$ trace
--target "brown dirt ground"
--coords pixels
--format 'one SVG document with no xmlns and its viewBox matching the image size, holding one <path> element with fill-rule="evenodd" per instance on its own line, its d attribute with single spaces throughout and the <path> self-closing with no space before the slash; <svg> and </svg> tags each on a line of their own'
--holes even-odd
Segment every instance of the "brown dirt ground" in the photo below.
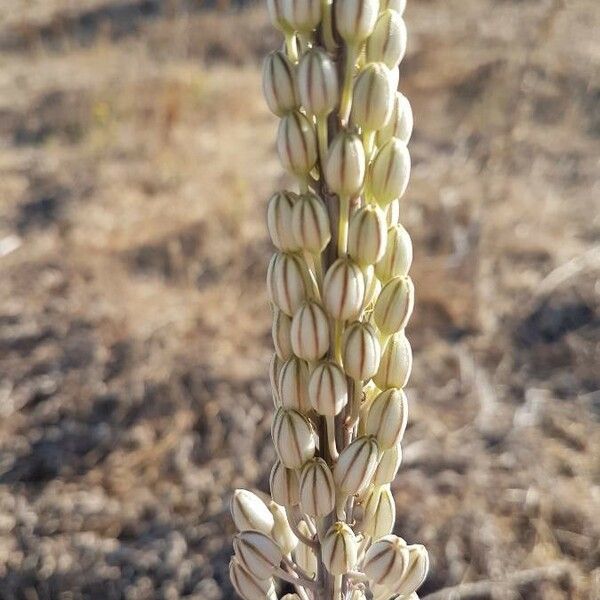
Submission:
<svg viewBox="0 0 600 600">
<path fill-rule="evenodd" d="M 176 599 L 225 600 L 232 596 L 226 572 L 232 528 L 227 509 L 228 493 L 242 485 L 265 490 L 274 453 L 268 437 L 271 410 L 266 368 L 271 349 L 264 279 L 270 248 L 264 224 L 265 197 L 287 183 L 274 152 L 275 121 L 260 98 L 259 58 L 278 42 L 262 7 L 210 9 L 193 1 L 0 1 L 0 599 Z M 410 50 L 402 71 L 401 87 L 413 103 L 417 125 L 411 148 L 415 167 L 403 215 L 415 242 L 418 306 L 409 330 L 416 356 L 404 466 L 395 484 L 399 535 L 428 544 L 433 561 L 424 593 L 458 582 L 502 577 L 521 569 L 565 561 L 571 574 L 557 582 L 539 581 L 495 597 L 554 600 L 600 598 L 600 175 L 600 10 L 597 0 L 415 0 L 409 3 Z"/>
</svg>

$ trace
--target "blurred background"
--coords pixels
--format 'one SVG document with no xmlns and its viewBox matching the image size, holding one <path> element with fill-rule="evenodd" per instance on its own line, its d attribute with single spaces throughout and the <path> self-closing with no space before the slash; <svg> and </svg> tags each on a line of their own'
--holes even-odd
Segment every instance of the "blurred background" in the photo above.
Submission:
<svg viewBox="0 0 600 600">
<path fill-rule="evenodd" d="M 229 493 L 239 485 L 266 491 L 274 452 L 269 436 L 272 408 L 267 371 L 271 351 L 270 320 L 264 280 L 271 249 L 264 221 L 267 196 L 288 183 L 274 151 L 276 123 L 260 96 L 260 62 L 265 53 L 281 44 L 261 2 L 158 0 L 0 0 L 0 599 L 166 599 L 226 600 L 233 597 L 227 574 L 233 528 L 227 509 Z M 600 598 L 600 6 L 597 0 L 408 0 L 409 51 L 401 69 L 401 89 L 412 101 L 416 125 L 411 147 L 414 167 L 403 219 L 414 240 L 417 307 L 408 332 L 416 355 L 409 393 L 412 407 L 403 467 L 395 483 L 399 535 L 427 545 L 434 560 L 423 594 L 457 583 L 500 578 L 525 568 L 558 567 L 497 597 L 553 600 Z"/>
</svg>

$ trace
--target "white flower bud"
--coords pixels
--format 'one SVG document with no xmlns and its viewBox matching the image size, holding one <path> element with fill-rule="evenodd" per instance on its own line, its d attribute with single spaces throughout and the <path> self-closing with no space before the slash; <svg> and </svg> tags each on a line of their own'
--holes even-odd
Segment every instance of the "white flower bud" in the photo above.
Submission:
<svg viewBox="0 0 600 600">
<path fill-rule="evenodd" d="M 357 438 L 348 446 L 342 451 L 334 468 L 334 480 L 338 488 L 349 495 L 359 494 L 367 488 L 371 482 L 372 478 L 377 466 L 379 450 L 377 443 L 374 437 L 366 436 L 362 436 Z"/>
<path fill-rule="evenodd" d="M 359 266 L 350 259 L 343 257 L 336 260 L 326 273 L 323 288 L 323 297 L 326 309 L 333 318 L 340 320 L 345 320 L 357 317 L 363 307 L 365 296 L 365 278 Z"/>
<path fill-rule="evenodd" d="M 284 19 L 284 4 L 286 0 L 267 0 L 267 6 L 272 25 L 277 29 L 284 33 L 288 33 L 292 31 L 291 25 Z"/>
<path fill-rule="evenodd" d="M 371 404 L 368 414 L 365 431 L 367 435 L 374 435 L 381 450 L 385 450 L 391 448 L 401 441 L 407 426 L 408 416 L 408 406 L 406 396 L 402 389 L 392 388 L 380 393 Z"/>
<path fill-rule="evenodd" d="M 299 502 L 298 475 L 293 469 L 287 469 L 278 459 L 273 466 L 270 475 L 270 485 L 271 495 L 274 501 L 279 504 L 285 506 L 296 506 Z"/>
<path fill-rule="evenodd" d="M 387 225 L 385 216 L 381 209 L 373 205 L 367 205 L 362 207 L 354 213 L 349 222 L 348 241 L 348 253 L 352 259 L 360 265 L 369 265 L 377 263 L 383 256 L 385 252 L 387 239 Z"/>
<path fill-rule="evenodd" d="M 250 574 L 259 579 L 266 579 L 272 576 L 275 569 L 280 565 L 282 558 L 282 552 L 278 545 L 268 536 L 258 531 L 244 531 L 234 536 L 233 544 L 235 555 L 241 566 L 245 568 Z"/>
<path fill-rule="evenodd" d="M 287 594 L 282 597 L 281 600 L 300 600 L 300 598 L 297 594 L 293 593 L 289 593 L 291 594 Z"/>
<path fill-rule="evenodd" d="M 304 177 L 313 169 L 317 159 L 317 143 L 315 131 L 313 126 L 306 116 L 299 112 L 293 112 L 284 116 L 280 122 L 277 137 L 277 147 L 280 159 L 285 169 L 298 176 Z"/>
<path fill-rule="evenodd" d="M 310 407 L 308 399 L 308 382 L 309 374 L 307 362 L 293 356 L 283 363 L 280 371 L 278 391 L 279 391 L 279 397 L 282 407 L 294 409 L 305 413 Z"/>
<path fill-rule="evenodd" d="M 375 304 L 374 311 L 374 316 L 375 322 L 380 331 L 386 335 L 390 335 L 405 327 L 412 314 L 414 306 L 414 286 L 410 277 L 406 276 L 392 278 L 383 288 Z"/>
<path fill-rule="evenodd" d="M 285 253 L 276 253 L 271 260 L 267 273 L 267 286 L 270 300 L 287 315 L 291 317 L 306 299 L 309 291 L 306 283 L 308 275 L 306 264 L 299 256 Z"/>
<path fill-rule="evenodd" d="M 409 561 L 409 551 L 405 540 L 395 535 L 388 535 L 373 543 L 367 551 L 365 557 L 363 565 L 363 569 L 369 580 L 379 586 L 388 587 L 395 585 L 400 579 L 407 569 Z"/>
<path fill-rule="evenodd" d="M 302 469 L 299 486 L 300 504 L 302 511 L 307 514 L 314 517 L 323 517 L 332 512 L 335 506 L 335 488 L 332 473 L 326 462 L 320 458 L 314 458 L 306 462 Z"/>
<path fill-rule="evenodd" d="M 311 424 L 303 414 L 293 409 L 279 408 L 275 414 L 271 431 L 276 451 L 280 460 L 287 469 L 299 469 L 306 461 L 315 455 L 315 440 Z"/>
<path fill-rule="evenodd" d="M 328 150 L 324 168 L 325 180 L 329 189 L 336 194 L 343 197 L 353 197 L 359 194 L 362 188 L 366 170 L 366 161 L 364 147 L 360 138 L 357 134 L 341 131 L 333 140 Z"/>
<path fill-rule="evenodd" d="M 234 492 L 230 501 L 230 510 L 234 523 L 239 531 L 254 530 L 270 535 L 274 524 L 273 517 L 267 506 L 256 494 L 244 489 L 236 489 Z"/>
<path fill-rule="evenodd" d="M 320 0 L 283 0 L 283 15 L 288 24 L 289 23 L 293 30 L 304 33 L 308 33 L 316 29 L 321 20 L 322 12 L 322 5 Z"/>
<path fill-rule="evenodd" d="M 294 557 L 297 564 L 307 573 L 309 577 L 315 577 L 317 570 L 317 558 L 314 552 L 310 547 L 300 541 L 294 552 Z M 298 529 L 300 533 L 310 539 L 312 536 L 305 522 L 301 521 L 298 525 Z"/>
<path fill-rule="evenodd" d="M 291 343 L 294 353 L 301 358 L 310 361 L 318 360 L 328 351 L 330 343 L 328 318 L 325 312 L 317 303 L 311 301 L 302 305 L 294 315 L 291 325 Z"/>
<path fill-rule="evenodd" d="M 340 0 L 335 3 L 335 19 L 337 30 L 341 37 L 350 44 L 357 44 L 363 41 L 371 34 L 374 29 L 379 10 L 379 0 Z"/>
<path fill-rule="evenodd" d="M 378 18 L 372 35 L 368 38 L 366 46 L 366 58 L 367 62 L 382 62 L 390 69 L 394 69 L 398 66 L 405 54 L 407 43 L 407 29 L 404 21 L 398 12 L 391 9 L 387 9 L 380 13 Z"/>
<path fill-rule="evenodd" d="M 277 596 L 272 578 L 264 579 L 258 579 L 247 571 L 239 562 L 236 558 L 232 558 L 229 565 L 229 571 L 230 579 L 235 590 L 243 600 L 277 600 Z"/>
<path fill-rule="evenodd" d="M 395 10 L 401 17 L 403 15 L 406 8 L 407 0 L 382 0 L 380 9 L 383 11 L 387 9 Z"/>
<path fill-rule="evenodd" d="M 396 91 L 394 103 L 391 117 L 387 125 L 378 131 L 376 138 L 378 146 L 381 146 L 394 137 L 399 139 L 407 145 L 412 135 L 413 127 L 413 115 L 410 103 L 406 97 L 400 92 Z"/>
<path fill-rule="evenodd" d="M 429 568 L 429 556 L 427 551 L 423 545 L 418 544 L 408 545 L 409 557 L 408 565 L 399 583 L 394 591 L 399 594 L 402 598 L 409 596 L 413 593 L 422 585 L 426 578 Z"/>
<path fill-rule="evenodd" d="M 303 107 L 311 114 L 317 116 L 326 116 L 335 108 L 338 102 L 339 92 L 337 70 L 335 64 L 327 54 L 319 48 L 313 48 L 305 53 L 301 59 L 298 68 L 298 79 L 300 96 Z"/>
<path fill-rule="evenodd" d="M 304 194 L 295 203 L 292 215 L 292 230 L 299 246 L 303 249 L 314 254 L 319 254 L 327 245 L 331 238 L 331 233 L 329 217 L 326 207 L 322 200 L 313 194 Z"/>
<path fill-rule="evenodd" d="M 399 443 L 394 446 L 384 451 L 376 471 L 373 478 L 373 485 L 383 485 L 392 482 L 395 478 L 401 465 L 402 455 L 401 445 Z"/>
<path fill-rule="evenodd" d="M 389 485 L 385 485 L 378 487 L 373 487 L 367 495 L 364 505 L 363 519 L 361 525 L 361 531 L 376 540 L 391 533 L 393 529 L 396 515 L 395 503 Z"/>
<path fill-rule="evenodd" d="M 277 409 L 281 404 L 278 389 L 279 376 L 282 363 L 275 352 L 272 356 L 269 366 L 269 374 L 274 405 Z"/>
<path fill-rule="evenodd" d="M 349 600 L 366 600 L 366 596 L 364 591 L 360 589 L 356 588 L 350 592 Z"/>
<path fill-rule="evenodd" d="M 271 535 L 282 551 L 286 555 L 290 554 L 295 548 L 299 541 L 298 539 L 290 527 L 284 507 L 271 500 L 268 507 L 274 518 L 274 526 Z"/>
<path fill-rule="evenodd" d="M 412 264 L 413 252 L 412 242 L 408 233 L 402 225 L 398 224 L 388 229 L 386 249 L 384 256 L 380 262 L 374 267 L 378 278 L 384 283 L 397 276 L 406 276 Z"/>
<path fill-rule="evenodd" d="M 392 336 L 385 346 L 379 368 L 373 380 L 379 389 L 384 390 L 391 388 L 402 388 L 406 386 L 412 369 L 412 350 L 409 342 L 403 331 Z"/>
<path fill-rule="evenodd" d="M 394 103 L 394 88 L 390 70 L 383 62 L 368 63 L 361 71 L 354 84 L 351 117 L 351 122 L 367 131 L 376 131 L 387 124 L 391 117 Z"/>
<path fill-rule="evenodd" d="M 374 265 L 366 265 L 362 269 L 365 279 L 365 299 L 363 303 L 363 310 L 365 310 L 373 304 L 380 292 L 382 287 L 381 283 L 375 274 L 375 270 Z"/>
<path fill-rule="evenodd" d="M 281 251 L 288 251 L 292 252 L 299 249 L 299 245 L 293 233 L 292 226 L 292 215 L 293 207 L 297 199 L 295 194 L 288 192 L 276 192 L 269 200 L 267 210 L 267 224 L 270 236 L 274 245 Z"/>
<path fill-rule="evenodd" d="M 378 369 L 381 356 L 381 347 L 376 333 L 374 329 L 370 324 L 361 322 L 354 322 L 346 330 L 344 338 L 343 359 L 344 369 L 350 378 L 364 381 L 369 379 L 374 376 Z"/>
<path fill-rule="evenodd" d="M 345 522 L 335 522 L 326 533 L 322 541 L 322 559 L 325 566 L 331 575 L 342 575 L 356 569 L 357 559 L 357 542 L 353 531 Z"/>
<path fill-rule="evenodd" d="M 402 196 L 405 191 L 409 181 L 411 165 L 410 156 L 405 143 L 396 138 L 392 138 L 378 149 L 370 166 L 367 178 L 367 191 L 377 202 L 380 206 L 385 207 L 393 200 Z"/>
<path fill-rule="evenodd" d="M 323 362 L 316 366 L 309 379 L 308 392 L 310 403 L 317 413 L 326 416 L 334 416 L 339 414 L 348 401 L 348 390 L 346 376 L 340 367 L 336 364 L 332 362 Z"/>
<path fill-rule="evenodd" d="M 298 108 L 299 102 L 295 68 L 283 52 L 279 51 L 269 53 L 263 63 L 263 93 L 269 108 L 275 115 L 281 116 Z"/>
<path fill-rule="evenodd" d="M 292 357 L 293 351 L 290 335 L 292 319 L 282 311 L 275 307 L 272 326 L 272 335 L 274 347 L 277 355 L 280 359 L 285 361 Z"/>
</svg>

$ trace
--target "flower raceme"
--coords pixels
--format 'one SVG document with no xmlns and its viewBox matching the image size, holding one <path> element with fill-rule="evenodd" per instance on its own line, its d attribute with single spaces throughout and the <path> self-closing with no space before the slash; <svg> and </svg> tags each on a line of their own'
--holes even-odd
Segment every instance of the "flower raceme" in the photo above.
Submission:
<svg viewBox="0 0 600 600">
<path fill-rule="evenodd" d="M 410 414 L 406 389 L 412 368 L 412 350 L 406 331 L 414 308 L 415 290 L 409 274 L 413 257 L 412 241 L 402 222 L 411 163 L 408 146 L 413 130 L 413 113 L 408 99 L 398 90 L 400 80 L 398 68 L 407 50 L 407 28 L 404 20 L 405 0 L 266 0 L 272 24 L 283 36 L 282 47 L 266 56 L 263 67 L 263 92 L 269 110 L 280 119 L 275 143 L 282 166 L 295 181 L 296 189 L 275 191 L 266 203 L 266 224 L 275 252 L 267 270 L 267 289 L 273 317 L 272 332 L 274 351 L 269 370 L 275 408 L 271 431 L 277 459 L 269 474 L 270 497 L 236 489 L 229 505 L 237 530 L 229 575 L 236 591 L 244 600 L 362 600 L 417 599 L 416 592 L 426 577 L 430 559 L 425 548 L 394 535 L 396 512 L 392 485 L 402 463 L 402 442 Z M 280 579 L 295 588 L 278 595 Z"/>
</svg>

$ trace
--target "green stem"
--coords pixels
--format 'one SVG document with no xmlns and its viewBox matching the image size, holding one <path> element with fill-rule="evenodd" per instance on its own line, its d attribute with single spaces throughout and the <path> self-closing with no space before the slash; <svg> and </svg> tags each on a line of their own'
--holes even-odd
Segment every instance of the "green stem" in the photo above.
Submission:
<svg viewBox="0 0 600 600">
<path fill-rule="evenodd" d="M 354 44 L 346 46 L 346 53 L 343 85 L 340 106 L 340 117 L 344 125 L 348 123 L 350 114 L 352 95 L 354 70 L 356 61 L 358 56 L 358 46 Z"/>
<path fill-rule="evenodd" d="M 373 153 L 376 133 L 375 131 L 365 130 L 362 134 L 363 145 L 365 152 L 366 160 L 368 164 Z"/>
<path fill-rule="evenodd" d="M 323 14 L 322 19 L 322 30 L 324 45 L 328 51 L 333 52 L 337 46 L 333 35 L 332 16 L 332 0 L 323 0 L 322 7 Z"/>
<path fill-rule="evenodd" d="M 336 442 L 335 435 L 335 417 L 331 416 L 326 416 L 327 440 L 328 440 L 329 452 L 331 457 L 334 462 L 338 459 L 339 455 Z"/>
<path fill-rule="evenodd" d="M 317 126 L 318 144 L 320 161 L 322 172 L 324 170 L 328 147 L 328 136 L 327 115 L 322 115 L 317 118 Z"/>
<path fill-rule="evenodd" d="M 349 205 L 350 199 L 345 196 L 341 196 L 339 202 L 339 213 L 338 236 L 337 248 L 339 257 L 343 256 L 347 253 L 348 237 L 349 209 Z"/>
<path fill-rule="evenodd" d="M 297 49 L 295 36 L 293 32 L 283 34 L 285 35 L 285 44 L 288 57 L 292 62 L 298 62 L 298 53 Z"/>
</svg>

